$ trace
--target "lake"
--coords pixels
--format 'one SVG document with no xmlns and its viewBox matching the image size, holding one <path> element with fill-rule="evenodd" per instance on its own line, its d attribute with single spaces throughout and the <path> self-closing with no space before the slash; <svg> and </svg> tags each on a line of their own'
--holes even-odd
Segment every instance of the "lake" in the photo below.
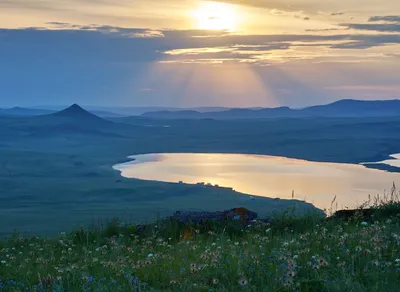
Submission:
<svg viewBox="0 0 400 292">
<path fill-rule="evenodd" d="M 399 167 L 400 169 L 400 154 L 394 154 L 389 156 L 393 159 L 390 159 L 378 162 L 372 163 L 365 163 L 368 164 L 384 164 L 389 165 L 395 167 Z"/>
<path fill-rule="evenodd" d="M 390 192 L 393 182 L 400 186 L 400 173 L 393 173 L 367 168 L 362 165 L 352 164 L 313 162 L 302 160 L 271 156 L 239 154 L 212 154 L 187 153 L 183 154 L 151 154 L 130 156 L 133 161 L 113 166 L 115 170 L 120 170 L 123 177 L 136 179 L 193 184 L 201 182 L 209 184 L 232 188 L 236 191 L 257 196 L 286 199 L 291 199 L 294 192 L 294 198 L 307 201 L 322 209 L 331 209 L 332 201 L 336 195 L 335 208 L 341 209 L 347 207 L 351 208 L 356 207 L 368 200 L 369 195 L 374 196 Z M 400 155 L 391 156 L 395 159 L 382 162 L 395 166 L 400 166 Z"/>
</svg>

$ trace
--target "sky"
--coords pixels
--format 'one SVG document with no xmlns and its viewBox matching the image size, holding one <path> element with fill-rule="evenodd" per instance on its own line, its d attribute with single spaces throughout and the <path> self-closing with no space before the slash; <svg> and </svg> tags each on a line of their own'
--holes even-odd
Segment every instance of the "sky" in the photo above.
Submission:
<svg viewBox="0 0 400 292">
<path fill-rule="evenodd" d="M 317 104 L 324 104 L 346 98 L 371 100 L 400 98 L 400 1 L 396 0 L 231 0 L 211 1 L 189 0 L 0 0 L 0 107 L 78 104 L 104 106 L 149 106 L 182 107 L 217 106 L 236 107 L 271 107 L 280 106 L 301 107 Z"/>
</svg>

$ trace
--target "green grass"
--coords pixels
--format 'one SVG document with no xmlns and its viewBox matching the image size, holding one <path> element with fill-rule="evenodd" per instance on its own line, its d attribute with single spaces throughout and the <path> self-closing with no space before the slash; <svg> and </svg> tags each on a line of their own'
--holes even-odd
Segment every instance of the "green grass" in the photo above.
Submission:
<svg viewBox="0 0 400 292">
<path fill-rule="evenodd" d="M 23 237 L 17 234 L 0 243 L 0 291 L 293 291 L 397 291 L 400 284 L 400 204 L 394 202 L 379 207 L 372 222 L 362 222 L 355 218 L 348 222 L 337 220 L 324 220 L 321 216 L 311 215 L 302 218 L 294 217 L 289 213 L 276 217 L 273 224 L 257 223 L 250 226 L 232 223 L 224 224 L 211 223 L 201 226 L 191 226 L 191 238 L 186 238 L 188 227 L 174 221 L 162 221 L 146 226 L 123 225 L 116 219 L 104 227 L 97 226 L 89 230 L 79 229 L 67 234 L 61 234 L 56 238 Z"/>
<path fill-rule="evenodd" d="M 128 179 L 121 177 L 120 173 L 112 169 L 113 164 L 126 157 L 115 149 L 107 150 L 105 144 L 97 148 L 89 145 L 71 149 L 61 147 L 54 147 L 54 152 L 11 150 L 0 150 L 0 238 L 12 233 L 15 227 L 23 234 L 36 235 L 54 235 L 61 231 L 70 230 L 77 226 L 83 225 L 87 226 L 92 222 L 108 220 L 115 217 L 119 217 L 126 221 L 137 223 L 152 221 L 159 215 L 163 217 L 171 215 L 174 211 L 194 209 L 216 211 L 242 206 L 252 210 L 264 217 L 275 211 L 281 211 L 291 206 L 295 206 L 299 209 L 314 209 L 312 205 L 300 201 L 276 200 L 269 198 L 259 198 L 255 201 L 250 200 L 249 196 L 229 190 L 190 185 Z"/>
</svg>

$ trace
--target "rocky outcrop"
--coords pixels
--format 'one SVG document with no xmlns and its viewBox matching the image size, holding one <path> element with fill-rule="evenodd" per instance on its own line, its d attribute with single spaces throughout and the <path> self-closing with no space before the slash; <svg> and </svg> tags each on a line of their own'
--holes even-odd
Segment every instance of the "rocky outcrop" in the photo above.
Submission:
<svg viewBox="0 0 400 292">
<path fill-rule="evenodd" d="M 357 218 L 365 220 L 371 220 L 373 215 L 376 210 L 372 209 L 358 209 L 354 210 L 340 210 L 334 213 L 334 215 L 329 219 L 336 219 L 349 220 L 353 218 Z"/>
<path fill-rule="evenodd" d="M 197 224 L 203 224 L 208 221 L 224 222 L 227 221 L 237 221 L 242 222 L 247 224 L 247 223 L 256 219 L 257 217 L 257 213 L 248 210 L 244 208 L 236 208 L 217 212 L 193 211 L 181 211 L 175 212 L 173 216 L 171 217 L 179 222 L 186 224 L 188 223 Z"/>
</svg>

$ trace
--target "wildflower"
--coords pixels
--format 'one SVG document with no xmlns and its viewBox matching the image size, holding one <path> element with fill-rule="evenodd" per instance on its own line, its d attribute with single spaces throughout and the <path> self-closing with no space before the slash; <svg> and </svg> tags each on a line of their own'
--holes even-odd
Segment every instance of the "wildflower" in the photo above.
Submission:
<svg viewBox="0 0 400 292">
<path fill-rule="evenodd" d="M 219 280 L 215 278 L 212 280 L 212 284 L 215 285 L 217 285 L 219 282 Z"/>
<path fill-rule="evenodd" d="M 203 254 L 199 257 L 204 260 L 208 260 L 209 258 L 210 257 L 206 254 Z"/>
<path fill-rule="evenodd" d="M 151 252 L 149 255 L 148 253 L 148 256 L 146 257 L 151 258 L 154 256 Z"/>
<path fill-rule="evenodd" d="M 296 276 L 296 272 L 292 270 L 290 270 L 287 274 L 288 277 L 290 278 L 294 278 Z"/>
<path fill-rule="evenodd" d="M 170 283 L 172 285 L 174 285 L 178 283 L 176 280 L 171 280 Z"/>
<path fill-rule="evenodd" d="M 6 264 L 6 261 L 5 260 L 1 260 L 1 264 Z"/>
<path fill-rule="evenodd" d="M 362 226 L 367 226 L 368 224 L 368 223 L 364 221 L 364 222 L 361 223 Z"/>
<path fill-rule="evenodd" d="M 248 282 L 249 281 L 245 278 L 242 278 L 238 281 L 239 285 L 243 286 L 247 286 Z"/>
<path fill-rule="evenodd" d="M 362 250 L 361 246 L 357 246 L 355 249 L 356 252 L 360 252 Z"/>
<path fill-rule="evenodd" d="M 288 267 L 292 269 L 295 265 L 295 262 L 291 259 L 289 259 L 288 262 Z"/>
<path fill-rule="evenodd" d="M 375 266 L 379 266 L 379 261 L 377 260 L 375 260 L 371 263 Z"/>
<path fill-rule="evenodd" d="M 370 254 L 372 252 L 368 249 L 365 249 L 363 253 L 366 255 Z"/>
<path fill-rule="evenodd" d="M 198 271 L 197 266 L 197 265 L 193 263 L 190 265 L 190 269 L 191 273 L 194 273 Z"/>
<path fill-rule="evenodd" d="M 317 264 L 315 264 L 311 267 L 315 270 L 319 270 L 320 268 L 321 267 Z"/>
<path fill-rule="evenodd" d="M 318 263 L 319 265 L 325 267 L 323 266 L 328 266 L 328 262 L 323 258 L 321 257 L 318 259 Z"/>
<path fill-rule="evenodd" d="M 293 279 L 291 278 L 287 278 L 284 282 L 284 286 L 287 287 L 291 287 L 293 284 Z"/>
</svg>

